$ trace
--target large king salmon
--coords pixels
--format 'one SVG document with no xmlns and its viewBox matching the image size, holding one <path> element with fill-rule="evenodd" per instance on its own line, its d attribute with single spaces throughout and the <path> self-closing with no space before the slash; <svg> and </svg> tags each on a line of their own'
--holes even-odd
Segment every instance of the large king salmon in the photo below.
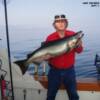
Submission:
<svg viewBox="0 0 100 100">
<path fill-rule="evenodd" d="M 77 47 L 78 40 L 79 42 L 80 40 L 83 36 L 84 34 L 83 35 L 82 31 L 80 31 L 71 36 L 62 38 L 62 39 L 55 40 L 47 43 L 45 43 L 40 47 L 34 51 L 30 54 L 28 54 L 26 59 L 14 62 L 20 67 L 20 68 L 22 72 L 22 74 L 24 74 L 28 68 L 29 64 L 33 63 L 37 64 L 42 62 L 44 59 L 46 55 L 51 55 L 51 57 L 53 57 L 61 55 L 65 53 L 65 52 L 67 53 L 73 49 Z"/>
</svg>

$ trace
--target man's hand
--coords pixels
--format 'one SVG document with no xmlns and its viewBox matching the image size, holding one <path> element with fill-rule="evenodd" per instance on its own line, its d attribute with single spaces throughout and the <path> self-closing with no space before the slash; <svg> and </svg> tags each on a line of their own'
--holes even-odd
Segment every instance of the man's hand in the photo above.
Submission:
<svg viewBox="0 0 100 100">
<path fill-rule="evenodd" d="M 76 45 L 76 47 L 78 47 L 82 46 L 82 40 L 79 40 Z"/>
</svg>

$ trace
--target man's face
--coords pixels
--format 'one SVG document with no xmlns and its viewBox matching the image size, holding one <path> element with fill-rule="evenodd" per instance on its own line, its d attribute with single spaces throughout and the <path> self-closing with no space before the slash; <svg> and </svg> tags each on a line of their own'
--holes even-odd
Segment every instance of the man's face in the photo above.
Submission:
<svg viewBox="0 0 100 100">
<path fill-rule="evenodd" d="M 66 29 L 66 24 L 67 24 L 65 20 L 59 20 L 54 23 L 54 27 L 59 31 L 62 31 Z"/>
</svg>

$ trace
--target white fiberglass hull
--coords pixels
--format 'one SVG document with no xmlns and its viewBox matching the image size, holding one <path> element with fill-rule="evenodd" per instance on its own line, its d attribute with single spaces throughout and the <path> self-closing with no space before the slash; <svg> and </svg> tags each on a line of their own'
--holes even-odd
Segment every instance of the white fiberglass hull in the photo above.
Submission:
<svg viewBox="0 0 100 100">
<path fill-rule="evenodd" d="M 46 100 L 46 98 L 47 90 L 37 81 L 31 76 L 27 73 L 23 76 L 22 75 L 20 70 L 18 66 L 13 63 L 12 64 L 12 70 L 13 78 L 14 92 L 15 100 Z M 100 100 L 100 91 L 94 91 L 90 90 L 92 91 L 78 91 L 80 99 L 81 100 Z M 0 49 L 0 59 L 2 59 L 2 64 L 3 62 L 2 69 L 3 69 L 7 71 L 7 74 L 5 78 L 8 81 L 10 81 L 9 69 L 8 65 L 7 50 L 5 49 Z M 67 94 L 65 90 L 59 90 L 56 97 L 56 100 L 68 100 L 68 98 Z M 0 94 L 0 100 L 1 98 L 1 92 Z M 0 71 L 1 74 L 3 72 L 1 71 Z"/>
</svg>

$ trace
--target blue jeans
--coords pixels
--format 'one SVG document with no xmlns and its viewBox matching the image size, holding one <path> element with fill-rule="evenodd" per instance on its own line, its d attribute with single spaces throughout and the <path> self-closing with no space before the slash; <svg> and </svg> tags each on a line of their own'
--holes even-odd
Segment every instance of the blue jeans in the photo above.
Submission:
<svg viewBox="0 0 100 100">
<path fill-rule="evenodd" d="M 61 84 L 62 83 L 63 83 L 65 87 L 68 94 L 69 100 L 79 100 L 79 97 L 77 93 L 76 84 L 76 79 L 74 67 L 72 66 L 71 68 L 67 69 L 61 69 L 59 70 L 52 67 L 50 69 L 48 75 L 48 87 L 47 96 L 47 100 L 55 100 L 56 95 L 59 88 Z"/>
</svg>

